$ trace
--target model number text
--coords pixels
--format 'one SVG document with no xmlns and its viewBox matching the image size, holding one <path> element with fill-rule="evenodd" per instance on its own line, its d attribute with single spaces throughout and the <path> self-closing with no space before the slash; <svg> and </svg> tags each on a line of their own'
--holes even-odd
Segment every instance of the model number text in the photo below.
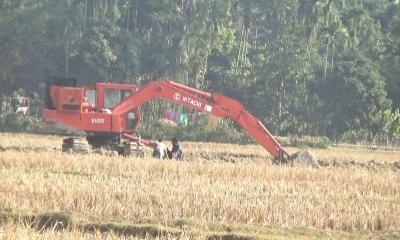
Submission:
<svg viewBox="0 0 400 240">
<path fill-rule="evenodd" d="M 104 124 L 105 123 L 105 119 L 101 118 L 92 118 L 92 124 Z"/>
</svg>

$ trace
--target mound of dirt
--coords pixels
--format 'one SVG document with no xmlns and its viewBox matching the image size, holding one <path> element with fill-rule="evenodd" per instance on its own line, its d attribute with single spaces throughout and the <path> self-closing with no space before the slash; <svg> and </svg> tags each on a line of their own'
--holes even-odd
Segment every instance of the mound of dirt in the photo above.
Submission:
<svg viewBox="0 0 400 240">
<path fill-rule="evenodd" d="M 339 161 L 335 160 L 334 161 L 320 160 L 319 162 L 321 167 L 336 168 L 347 168 L 345 169 L 354 168 L 365 169 L 371 171 L 388 171 L 386 170 L 400 171 L 400 161 L 392 163 L 386 162 L 385 161 L 371 160 L 367 162 L 361 162 L 353 160 L 343 160 Z"/>
<path fill-rule="evenodd" d="M 399 169 L 400 171 L 400 161 L 396 161 L 398 162 L 394 162 L 393 165 L 395 169 Z"/>
<path fill-rule="evenodd" d="M 294 153 L 296 154 L 291 155 L 289 160 L 291 161 L 294 166 L 306 166 L 316 168 L 320 168 L 320 166 L 314 153 L 310 151 L 301 151 L 299 152 Z"/>
</svg>

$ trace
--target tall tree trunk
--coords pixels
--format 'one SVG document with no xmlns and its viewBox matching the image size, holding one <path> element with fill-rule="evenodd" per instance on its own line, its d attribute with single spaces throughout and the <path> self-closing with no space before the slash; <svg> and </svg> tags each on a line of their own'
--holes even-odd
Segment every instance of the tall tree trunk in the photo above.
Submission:
<svg viewBox="0 0 400 240">
<path fill-rule="evenodd" d="M 325 61 L 324 72 L 324 76 L 326 79 L 327 75 L 328 61 L 329 50 L 329 46 L 330 42 L 328 39 L 328 43 L 326 45 Z"/>
<path fill-rule="evenodd" d="M 138 16 L 139 4 L 139 0 L 136 0 L 135 13 L 135 28 L 138 32 Z"/>
<path fill-rule="evenodd" d="M 130 6 L 130 2 L 129 0 L 127 7 L 126 14 L 127 18 L 126 23 L 126 29 L 129 30 L 130 18 L 130 10 L 131 4 Z"/>
<path fill-rule="evenodd" d="M 278 133 L 276 134 L 281 134 L 283 129 L 282 125 L 283 119 L 283 101 L 285 97 L 286 91 L 286 85 L 285 80 L 286 79 L 282 80 L 280 86 L 278 94 L 278 125 L 277 130 L 278 128 Z"/>
<path fill-rule="evenodd" d="M 66 55 L 65 62 L 65 72 L 67 79 L 69 76 L 69 45 L 67 42 L 66 47 L 66 53 L 65 57 Z"/>
<path fill-rule="evenodd" d="M 83 22 L 84 20 L 83 25 L 83 32 L 85 31 L 87 18 L 88 3 L 88 0 L 85 0 L 84 15 Z"/>
<path fill-rule="evenodd" d="M 334 68 L 334 63 L 335 49 L 335 44 L 333 40 L 332 42 L 332 49 L 331 64 L 331 68 L 332 72 Z"/>
</svg>

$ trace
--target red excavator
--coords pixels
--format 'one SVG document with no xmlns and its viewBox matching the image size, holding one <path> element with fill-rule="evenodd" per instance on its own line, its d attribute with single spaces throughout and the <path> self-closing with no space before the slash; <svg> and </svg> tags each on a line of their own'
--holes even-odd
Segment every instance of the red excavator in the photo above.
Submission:
<svg viewBox="0 0 400 240">
<path fill-rule="evenodd" d="M 262 123 L 245 109 L 239 101 L 216 93 L 209 93 L 170 81 L 159 81 L 153 82 L 138 89 L 135 84 L 99 83 L 92 85 L 77 87 L 77 80 L 72 78 L 52 78 L 47 81 L 45 100 L 45 107 L 43 114 L 44 120 L 63 124 L 86 133 L 86 141 L 79 138 L 68 138 L 63 141 L 63 151 L 75 150 L 86 152 L 90 144 L 94 148 L 107 147 L 116 151 L 123 156 L 132 154 L 143 155 L 142 145 L 152 145 L 149 140 L 141 139 L 136 133 L 141 121 L 140 106 L 154 99 L 161 99 L 203 112 L 209 113 L 219 117 L 229 118 L 243 128 L 274 157 L 276 163 L 285 163 L 289 161 L 290 157 Z"/>
</svg>

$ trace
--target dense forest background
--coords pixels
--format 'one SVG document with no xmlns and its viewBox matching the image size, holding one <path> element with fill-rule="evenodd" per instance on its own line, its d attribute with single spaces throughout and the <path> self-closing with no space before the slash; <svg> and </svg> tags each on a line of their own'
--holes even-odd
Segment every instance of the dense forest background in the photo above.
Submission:
<svg viewBox="0 0 400 240">
<path fill-rule="evenodd" d="M 389 141 L 400 136 L 400 25 L 399 0 L 153 0 L 0 0 L 0 95 L 7 96 L 20 89 L 25 89 L 28 95 L 40 94 L 47 76 L 60 76 L 77 77 L 81 84 L 97 82 L 131 82 L 143 85 L 151 81 L 166 78 L 208 91 L 222 93 L 240 100 L 248 110 L 261 119 L 275 135 L 309 135 L 326 136 L 336 139 L 346 136 L 372 141 L 378 137 Z M 157 102 L 146 108 L 145 115 L 151 112 L 166 103 Z"/>
</svg>

